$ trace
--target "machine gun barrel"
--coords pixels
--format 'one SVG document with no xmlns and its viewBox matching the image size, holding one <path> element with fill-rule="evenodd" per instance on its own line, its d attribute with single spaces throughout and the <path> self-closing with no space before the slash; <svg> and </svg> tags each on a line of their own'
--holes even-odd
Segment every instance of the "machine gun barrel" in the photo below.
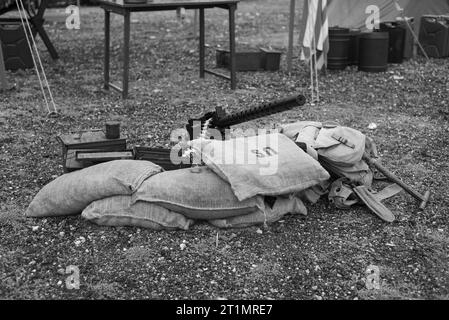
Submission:
<svg viewBox="0 0 449 320">
<path fill-rule="evenodd" d="M 277 100 L 254 107 L 247 110 L 241 111 L 228 115 L 221 117 L 216 117 L 212 119 L 211 127 L 221 128 L 225 128 L 259 118 L 284 111 L 291 109 L 297 106 L 303 106 L 306 102 L 306 98 L 302 94 L 296 95 L 282 99 Z"/>
<path fill-rule="evenodd" d="M 201 116 L 201 117 L 189 119 L 186 128 L 191 140 L 196 139 L 205 128 L 214 128 L 223 132 L 231 126 L 266 116 L 291 109 L 297 106 L 305 105 L 306 99 L 303 95 L 299 94 L 286 98 L 277 100 L 257 106 L 249 108 L 248 110 L 241 111 L 228 115 L 226 113 L 221 107 L 216 107 L 214 111 L 208 112 Z"/>
</svg>

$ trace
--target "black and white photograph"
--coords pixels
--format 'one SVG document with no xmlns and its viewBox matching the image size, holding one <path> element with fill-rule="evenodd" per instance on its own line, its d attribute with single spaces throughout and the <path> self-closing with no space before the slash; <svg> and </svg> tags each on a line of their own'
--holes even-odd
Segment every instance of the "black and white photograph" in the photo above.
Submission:
<svg viewBox="0 0 449 320">
<path fill-rule="evenodd" d="M 449 0 L 0 0 L 0 299 L 4 301 L 62 300 L 170 302 L 159 306 L 163 316 L 199 318 L 269 318 L 313 300 L 315 310 L 327 301 L 340 301 L 449 300 Z"/>
</svg>

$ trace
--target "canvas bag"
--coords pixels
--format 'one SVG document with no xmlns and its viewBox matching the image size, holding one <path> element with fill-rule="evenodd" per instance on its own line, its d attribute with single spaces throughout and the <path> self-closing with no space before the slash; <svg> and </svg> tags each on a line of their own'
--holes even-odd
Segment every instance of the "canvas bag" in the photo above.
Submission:
<svg viewBox="0 0 449 320">
<path fill-rule="evenodd" d="M 204 163 L 225 180 L 229 182 L 237 198 L 243 200 L 259 195 L 275 196 L 299 192 L 326 180 L 330 177 L 326 170 L 315 160 L 284 135 L 276 133 L 255 136 L 234 138 L 225 141 L 198 139 L 191 142 L 192 147 L 199 153 L 201 153 Z"/>
<path fill-rule="evenodd" d="M 333 122 L 324 122 L 302 121 L 281 126 L 281 132 L 296 142 L 307 144 L 307 151 L 313 156 L 317 158 L 320 156 L 320 162 L 328 171 L 333 173 L 340 177 L 345 177 L 352 181 L 370 186 L 373 178 L 372 172 L 366 162 L 362 159 L 364 154 L 367 142 L 366 136 L 359 131 L 348 127 L 341 126 Z"/>
<path fill-rule="evenodd" d="M 207 167 L 201 166 L 202 167 L 187 168 L 163 172 L 146 179 L 133 195 L 133 202 L 142 201 L 154 203 L 192 219 L 206 220 L 224 218 L 252 213 L 264 207 L 263 197 L 254 197 L 241 201 L 237 199 L 228 183 L 222 179 Z"/>
<path fill-rule="evenodd" d="M 99 225 L 106 226 L 130 226 L 146 228 L 156 230 L 188 230 L 194 221 L 165 208 L 152 203 L 140 201 L 133 204 L 130 195 L 114 196 L 94 201 L 82 211 L 83 218 Z"/>
<path fill-rule="evenodd" d="M 114 161 L 106 162 L 60 176 L 43 187 L 34 198 L 27 209 L 25 215 L 31 217 L 37 217 L 67 215 L 78 214 L 93 201 L 116 195 L 130 195 L 137 189 L 144 180 L 153 175 L 162 171 L 161 167 L 149 161 L 129 160 L 116 160 Z"/>
<path fill-rule="evenodd" d="M 376 193 L 371 187 L 373 180 L 373 173 L 363 158 L 364 154 L 377 154 L 374 142 L 359 131 L 354 129 L 340 126 L 335 123 L 324 123 L 304 121 L 286 125 L 282 127 L 281 131 L 297 142 L 308 144 L 312 149 L 316 150 L 316 156 L 320 155 L 320 163 L 337 178 L 330 186 L 330 191 L 328 197 L 331 203 L 340 209 L 348 209 L 353 205 L 362 202 L 374 213 L 385 221 L 390 222 L 394 221 L 394 216 L 389 209 L 384 206 L 381 201 L 395 195 L 402 190 L 396 185 L 391 185 Z"/>
</svg>

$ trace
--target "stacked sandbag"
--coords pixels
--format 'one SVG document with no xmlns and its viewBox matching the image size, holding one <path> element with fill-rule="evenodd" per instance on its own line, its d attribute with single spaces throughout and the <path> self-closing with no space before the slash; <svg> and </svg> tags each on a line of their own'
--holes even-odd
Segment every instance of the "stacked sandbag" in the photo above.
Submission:
<svg viewBox="0 0 449 320">
<path fill-rule="evenodd" d="M 144 180 L 162 171 L 161 167 L 148 161 L 124 160 L 117 160 L 96 165 L 60 176 L 43 187 L 34 198 L 25 213 L 26 216 L 35 217 L 55 216 L 79 214 L 93 201 L 117 195 L 130 195 L 137 190 Z"/>
<path fill-rule="evenodd" d="M 286 136 L 278 133 L 274 133 L 248 137 L 244 137 L 226 140 L 207 140 L 201 139 L 191 142 L 193 148 L 202 155 L 204 163 L 230 184 L 234 193 L 238 199 L 242 201 L 258 195 L 269 196 L 276 196 L 297 193 L 330 179 L 328 172 L 321 166 L 319 162 L 305 152 Z"/>
<path fill-rule="evenodd" d="M 202 220 L 220 219 L 254 213 L 264 208 L 264 204 L 263 197 L 257 196 L 241 201 L 234 194 L 229 183 L 222 179 L 206 166 L 201 167 L 187 168 L 163 172 L 153 176 L 144 181 L 132 197 L 134 202 L 142 201 L 156 204 L 165 208 L 181 214 L 191 219 Z"/>
<path fill-rule="evenodd" d="M 84 209 L 82 213 L 83 218 L 99 225 L 106 226 L 126 226 L 139 227 L 157 230 L 173 230 L 177 229 L 186 230 L 195 222 L 191 219 L 187 218 L 181 214 L 177 213 L 155 204 L 142 201 L 132 202 L 131 196 L 126 195 L 122 196 L 114 196 L 92 202 L 89 206 Z"/>
<path fill-rule="evenodd" d="M 299 196 L 292 195 L 272 197 L 267 197 L 272 201 L 265 201 L 266 197 L 258 195 L 242 201 L 237 198 L 229 184 L 209 168 L 205 166 L 162 172 L 147 179 L 132 196 L 134 203 L 150 203 L 178 213 L 190 219 L 199 220 L 206 220 L 211 224 L 220 228 L 238 228 L 274 222 L 289 214 L 307 214 L 306 208 Z"/>
<path fill-rule="evenodd" d="M 241 228 L 256 225 L 273 223 L 281 219 L 287 214 L 300 214 L 307 215 L 307 210 L 304 204 L 300 198 L 293 195 L 286 197 L 279 196 L 275 198 L 275 202 L 272 206 L 266 205 L 264 209 L 250 214 L 233 217 L 222 219 L 209 220 L 209 223 L 220 228 Z"/>
<path fill-rule="evenodd" d="M 244 140 L 218 141 L 209 140 L 201 145 L 200 149 L 207 166 L 195 166 L 191 168 L 167 171 L 149 161 L 127 160 L 117 160 L 96 165 L 64 175 L 47 184 L 35 197 L 26 212 L 27 216 L 36 217 L 77 214 L 82 212 L 82 217 L 96 224 L 106 226 L 134 226 L 158 230 L 188 230 L 195 220 L 209 221 L 212 225 L 222 228 L 237 228 L 277 221 L 287 214 L 306 214 L 307 211 L 302 200 L 316 201 L 316 194 L 311 191 L 327 181 L 330 176 L 319 163 L 286 137 L 277 133 L 266 137 L 249 137 Z M 220 162 L 218 156 L 220 151 L 229 149 L 233 143 L 232 158 L 230 162 Z M 248 161 L 240 163 L 234 158 L 239 156 L 239 152 L 251 157 Z"/>
</svg>

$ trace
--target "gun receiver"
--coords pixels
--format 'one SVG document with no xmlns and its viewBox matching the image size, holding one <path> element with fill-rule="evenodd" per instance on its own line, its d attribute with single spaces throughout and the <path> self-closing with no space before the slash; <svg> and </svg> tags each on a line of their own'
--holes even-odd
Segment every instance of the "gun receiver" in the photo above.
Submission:
<svg viewBox="0 0 449 320">
<path fill-rule="evenodd" d="M 191 139 L 194 139 L 198 136 L 194 136 L 194 127 L 199 126 L 198 131 L 200 133 L 207 121 L 208 123 L 208 128 L 214 128 L 222 131 L 234 125 L 239 124 L 266 116 L 291 109 L 297 106 L 303 106 L 306 102 L 306 98 L 300 94 L 286 98 L 277 100 L 254 107 L 252 107 L 246 110 L 227 115 L 225 111 L 220 107 L 216 107 L 216 111 L 209 112 L 199 118 L 190 119 L 186 127 Z"/>
</svg>

